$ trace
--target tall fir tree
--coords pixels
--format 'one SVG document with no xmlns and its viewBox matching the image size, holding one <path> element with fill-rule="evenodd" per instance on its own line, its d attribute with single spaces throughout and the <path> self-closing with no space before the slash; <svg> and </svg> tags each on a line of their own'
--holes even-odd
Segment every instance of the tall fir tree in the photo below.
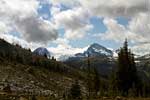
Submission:
<svg viewBox="0 0 150 100">
<path fill-rule="evenodd" d="M 71 89 L 70 90 L 70 94 L 71 98 L 69 99 L 77 100 L 81 99 L 82 94 L 81 96 L 81 90 L 78 80 L 76 80 L 74 84 L 73 82 Z"/>
<path fill-rule="evenodd" d="M 128 92 L 130 88 L 133 88 L 133 85 L 136 85 L 137 88 L 138 84 L 138 78 L 136 66 L 134 59 L 134 56 L 128 48 L 128 45 L 127 38 L 124 43 L 124 44 L 123 48 L 121 48 L 118 54 L 118 68 L 116 74 L 116 86 L 117 90 L 121 91 L 122 95 L 126 96 L 127 94 L 128 96 Z"/>
<path fill-rule="evenodd" d="M 93 97 L 97 97 L 98 93 L 99 91 L 100 93 L 100 76 L 97 69 L 95 67 L 91 66 L 91 63 L 89 54 L 88 53 L 87 64 L 87 85 L 88 97 L 89 99 Z"/>
<path fill-rule="evenodd" d="M 94 70 L 94 74 L 93 72 L 94 77 L 93 82 L 94 83 L 93 87 L 95 95 L 96 97 L 98 94 L 99 91 L 100 93 L 100 76 L 97 69 L 95 67 Z"/>
<path fill-rule="evenodd" d="M 87 65 L 87 86 L 88 96 L 86 97 L 90 98 L 92 95 L 92 71 L 91 70 L 90 57 L 88 52 Z"/>
</svg>

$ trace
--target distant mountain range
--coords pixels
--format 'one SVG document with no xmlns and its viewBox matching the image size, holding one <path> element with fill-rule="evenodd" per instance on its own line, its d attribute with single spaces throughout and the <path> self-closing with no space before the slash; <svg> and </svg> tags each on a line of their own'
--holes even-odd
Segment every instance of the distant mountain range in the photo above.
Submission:
<svg viewBox="0 0 150 100">
<path fill-rule="evenodd" d="M 99 43 L 94 43 L 92 44 L 87 48 L 88 49 L 83 52 L 77 53 L 78 54 L 68 55 L 64 55 L 62 54 L 58 59 L 58 60 L 63 61 L 65 61 L 69 59 L 79 59 L 87 57 L 88 54 L 90 57 L 97 57 L 101 56 L 102 58 L 103 56 L 107 57 L 105 56 L 109 57 L 113 57 L 114 53 L 112 50 L 110 50 L 103 46 L 98 44 Z M 46 56 L 49 57 L 53 55 L 53 52 L 50 53 L 47 49 L 43 47 L 40 47 L 36 49 L 33 51 L 33 54 L 42 56 Z"/>
</svg>

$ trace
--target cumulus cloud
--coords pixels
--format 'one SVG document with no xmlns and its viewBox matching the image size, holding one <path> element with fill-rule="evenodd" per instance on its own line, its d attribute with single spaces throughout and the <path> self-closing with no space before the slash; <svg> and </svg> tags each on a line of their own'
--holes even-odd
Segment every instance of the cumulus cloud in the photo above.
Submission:
<svg viewBox="0 0 150 100">
<path fill-rule="evenodd" d="M 60 3 L 65 5 L 68 6 L 66 5 L 77 6 L 81 6 L 85 9 L 89 9 L 87 10 L 89 11 L 94 15 L 92 16 L 107 17 L 116 17 L 121 16 L 132 17 L 137 15 L 138 13 L 143 12 L 148 12 L 148 4 L 149 4 L 148 0 L 51 0 L 51 3 L 54 4 L 60 4 Z"/>
<path fill-rule="evenodd" d="M 107 27 L 107 31 L 104 33 L 96 34 L 93 36 L 99 36 L 101 39 L 106 40 L 114 40 L 116 42 L 120 42 L 124 40 L 126 38 L 132 42 L 144 42 L 146 39 L 140 34 L 138 34 L 134 32 L 129 28 L 124 26 L 125 25 L 118 24 L 116 20 L 108 18 L 105 18 L 103 22 L 105 23 L 103 24 Z"/>
<path fill-rule="evenodd" d="M 58 45 L 63 45 L 61 46 L 67 47 L 69 44 L 69 40 L 65 38 L 57 38 L 57 40 L 52 42 Z"/>
<path fill-rule="evenodd" d="M 16 26 L 17 24 L 17 30 L 19 30 L 20 34 L 21 32 L 23 36 L 27 41 L 32 42 L 37 42 L 46 43 L 48 41 L 54 40 L 58 37 L 57 32 L 53 27 L 53 25 L 51 25 L 51 23 L 47 21 L 45 21 L 41 19 L 33 17 L 28 17 L 30 18 L 26 18 L 20 21 L 17 21 Z"/>
<path fill-rule="evenodd" d="M 88 21 L 93 16 L 108 18 L 110 18 L 114 20 L 115 18 L 120 16 L 133 18 L 137 16 L 141 13 L 148 13 L 149 9 L 147 5 L 149 4 L 148 0 L 108 0 L 110 1 L 104 0 L 99 0 L 101 1 L 94 0 L 90 1 L 90 0 L 52 0 L 52 4 L 62 4 L 67 5 L 67 4 L 71 5 L 71 4 L 75 4 L 77 5 L 72 5 L 73 7 L 73 9 L 70 9 L 66 11 L 59 11 L 59 13 L 58 14 L 58 9 L 55 9 L 55 12 L 57 12 L 54 17 L 55 21 L 57 27 L 63 25 L 66 31 L 65 37 L 69 39 L 80 38 L 84 37 L 87 30 L 91 30 L 90 29 L 89 27 L 91 26 Z M 110 39 L 115 36 L 117 36 L 112 40 L 118 41 L 118 39 L 121 39 L 120 36 L 125 36 L 131 38 L 131 39 L 135 37 L 141 37 L 143 40 L 143 37 L 141 36 L 136 35 L 136 32 L 131 32 L 126 29 L 125 28 L 123 25 L 118 25 L 118 23 L 111 23 L 111 20 L 109 25 L 108 23 L 110 22 L 104 22 L 108 27 L 106 28 L 114 28 L 112 29 L 108 29 L 107 33 L 111 33 L 105 38 L 109 39 L 108 38 Z M 114 26 L 108 26 L 111 24 L 116 25 Z M 84 21 L 84 22 L 82 21 L 83 19 Z M 113 33 L 116 32 L 115 34 Z"/>
<path fill-rule="evenodd" d="M 148 0 L 98 0 L 100 1 L 94 0 L 80 0 L 81 3 L 84 7 L 89 9 L 93 14 L 94 15 L 106 17 L 116 17 L 121 16 L 132 17 L 136 15 L 137 13 L 142 12 L 147 12 L 148 10 L 148 6 L 146 6 L 146 1 Z"/>
<path fill-rule="evenodd" d="M 23 38 L 29 42 L 38 42 L 47 43 L 49 41 L 53 40 L 57 38 L 57 33 L 56 31 L 50 22 L 46 22 L 45 20 L 39 18 L 38 15 L 37 10 L 39 6 L 39 2 L 36 0 L 9 0 L 11 1 L 5 0 L 1 0 L 0 3 L 0 23 L 2 23 L 8 27 L 11 27 L 11 30 L 15 30 L 14 29 L 20 33 Z M 9 34 L 9 31 L 8 32 Z"/>
<path fill-rule="evenodd" d="M 147 53 L 149 49 L 148 49 L 150 45 L 150 39 L 149 41 L 150 35 L 150 21 L 149 19 L 150 15 L 147 13 L 139 13 L 136 17 L 132 18 L 132 20 L 130 21 L 128 26 L 126 27 L 122 25 L 121 25 L 114 19 L 109 18 L 105 18 L 103 22 L 105 23 L 103 24 L 107 27 L 107 31 L 105 33 L 95 34 L 93 35 L 96 36 L 97 36 L 104 40 L 112 40 L 116 42 L 122 42 L 125 38 L 129 38 L 127 39 L 134 44 L 131 48 L 135 53 L 139 54 L 143 54 Z"/>
<path fill-rule="evenodd" d="M 150 31 L 150 21 L 149 17 L 150 19 L 150 14 L 148 13 L 141 13 L 135 17 L 130 21 L 129 25 L 129 29 L 133 32 L 139 35 L 140 35 L 146 39 L 148 40 L 146 41 L 150 41 L 149 39 L 150 37 L 150 33 L 149 35 Z"/>
<path fill-rule="evenodd" d="M 63 27 L 65 30 L 65 38 L 69 39 L 73 39 L 82 38 L 85 34 L 86 32 L 92 28 L 92 26 L 89 21 L 89 19 L 90 15 L 89 15 L 88 11 L 87 11 L 84 9 L 80 7 L 79 8 L 75 8 L 59 12 L 60 13 L 55 13 L 53 16 L 54 24 L 55 22 L 55 27 L 60 28 L 58 27 Z"/>
</svg>

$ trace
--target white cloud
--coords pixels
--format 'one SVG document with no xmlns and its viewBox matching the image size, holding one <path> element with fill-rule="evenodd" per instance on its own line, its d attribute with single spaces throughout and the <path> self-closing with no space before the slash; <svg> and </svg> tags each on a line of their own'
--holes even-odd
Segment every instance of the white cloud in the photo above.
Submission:
<svg viewBox="0 0 150 100">
<path fill-rule="evenodd" d="M 56 27 L 60 26 L 65 28 L 66 32 L 65 37 L 69 39 L 80 38 L 84 37 L 85 34 L 87 30 L 88 30 L 91 28 L 87 29 L 84 27 L 89 26 L 90 26 L 90 23 L 88 22 L 92 15 L 93 16 L 108 18 L 115 18 L 119 16 L 128 17 L 129 17 L 133 18 L 137 16 L 141 13 L 147 13 L 149 9 L 148 8 L 147 3 L 148 5 L 148 0 L 108 0 L 110 1 L 104 0 L 98 0 L 100 1 L 94 0 L 56 0 L 52 0 L 52 4 L 62 4 L 66 5 L 68 4 L 72 6 L 74 8 L 64 11 L 58 13 L 58 8 L 57 10 L 57 14 L 55 14 L 54 19 L 55 19 Z M 116 22 L 116 27 L 114 26 L 108 26 L 108 28 L 114 28 L 109 30 L 114 32 L 118 31 L 117 32 L 116 34 L 118 34 L 115 40 L 118 41 L 118 40 L 122 34 L 126 34 L 124 36 L 132 38 L 137 37 L 138 37 L 135 32 L 131 32 L 124 28 L 124 26 L 120 25 L 119 26 Z M 107 38 L 115 37 L 112 35 L 116 35 L 113 33 L 108 35 L 110 36 L 108 37 L 107 35 Z M 119 34 L 119 32 L 124 32 L 121 34 Z M 109 25 L 106 23 L 105 23 L 105 24 Z M 85 22 L 82 21 L 84 20 Z M 112 24 L 114 23 L 109 23 Z"/>
<path fill-rule="evenodd" d="M 52 42 L 58 45 L 63 45 L 64 47 L 68 46 L 69 42 L 70 41 L 65 38 L 57 38 L 57 40 Z"/>
<path fill-rule="evenodd" d="M 141 13 L 137 16 L 130 22 L 129 27 L 130 30 L 135 33 L 139 36 L 141 36 L 141 38 L 137 38 L 137 45 L 133 46 L 132 49 L 134 52 L 141 55 L 145 54 L 150 53 L 149 50 L 150 52 L 150 21 L 149 17 L 150 19 L 150 14 L 148 13 Z"/>
<path fill-rule="evenodd" d="M 68 6 L 74 7 L 77 6 L 81 6 L 85 9 L 89 9 L 87 10 L 89 11 L 94 15 L 92 16 L 107 17 L 115 17 L 122 16 L 131 17 L 136 16 L 136 14 L 143 12 L 148 12 L 148 7 L 149 1 L 147 0 L 51 0 L 51 3 L 54 4 L 62 4 Z"/>
<path fill-rule="evenodd" d="M 116 20 L 108 18 L 105 18 L 103 22 L 105 23 L 103 24 L 107 27 L 107 31 L 105 33 L 95 34 L 94 35 L 98 36 L 103 40 L 112 40 L 116 42 L 120 42 L 124 40 L 125 38 L 129 38 L 127 39 L 134 42 L 135 41 L 141 41 L 137 38 L 143 39 L 145 39 L 141 37 L 141 36 L 134 33 L 129 30 L 129 29 L 122 25 L 118 24 Z"/>
<path fill-rule="evenodd" d="M 42 19 L 37 18 L 33 17 L 28 17 L 30 18 L 26 18 L 20 21 L 21 20 L 17 21 L 16 25 L 16 29 L 21 33 L 22 33 L 22 35 L 25 39 L 26 40 L 29 42 L 34 42 L 47 43 L 49 41 L 54 40 L 58 37 L 57 32 L 53 27 L 53 26 L 50 22 L 42 20 Z"/>
<path fill-rule="evenodd" d="M 29 42 L 40 42 L 45 43 L 49 41 L 53 40 L 57 38 L 57 33 L 54 28 L 50 23 L 51 22 L 47 22 L 39 18 L 38 19 L 38 14 L 37 10 L 39 6 L 39 2 L 36 0 L 1 0 L 0 3 L 0 23 L 3 23 L 7 27 L 11 27 L 11 30 L 15 30 L 22 34 L 22 37 Z M 7 32 L 10 32 L 10 30 L 7 30 Z"/>
<path fill-rule="evenodd" d="M 59 12 L 58 14 L 58 12 L 53 15 L 53 18 L 55 26 L 56 27 L 59 29 L 60 28 L 64 28 L 65 30 L 65 38 L 69 39 L 73 39 L 82 38 L 85 34 L 86 32 L 92 28 L 92 26 L 89 22 L 90 15 L 89 15 L 88 11 L 87 11 L 84 9 L 80 7 L 79 8 L 75 8 Z"/>
<path fill-rule="evenodd" d="M 80 53 L 84 51 L 88 48 L 88 46 L 86 47 L 81 48 L 73 47 L 69 44 L 69 40 L 65 38 L 59 38 L 55 41 L 53 42 L 57 44 L 57 47 L 48 47 L 48 49 L 52 54 L 54 56 L 59 60 L 64 60 L 71 56 L 72 56 L 77 53 Z"/>
<path fill-rule="evenodd" d="M 140 13 L 140 14 L 133 18 L 131 22 L 129 23 L 129 27 L 130 31 L 131 31 L 137 34 L 138 35 L 142 36 L 143 37 L 148 41 L 150 41 L 149 39 L 150 37 L 150 13 Z"/>
<path fill-rule="evenodd" d="M 141 12 L 147 12 L 148 10 L 148 6 L 146 6 L 147 0 L 80 0 L 81 5 L 86 8 L 90 10 L 93 15 L 101 17 L 116 17 L 121 16 L 132 17 Z"/>
</svg>

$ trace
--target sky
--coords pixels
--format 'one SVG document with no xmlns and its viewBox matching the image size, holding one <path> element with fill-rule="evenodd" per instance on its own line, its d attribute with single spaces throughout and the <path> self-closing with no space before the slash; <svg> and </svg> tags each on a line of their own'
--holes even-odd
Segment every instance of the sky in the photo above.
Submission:
<svg viewBox="0 0 150 100">
<path fill-rule="evenodd" d="M 87 49 L 89 45 L 93 43 L 97 43 L 113 50 L 117 50 L 122 44 L 127 37 L 129 46 L 134 53 L 141 55 L 145 54 L 150 53 L 150 0 L 0 0 L 0 37 L 6 40 L 11 43 L 16 43 L 20 45 L 25 48 L 30 48 L 33 50 L 39 47 L 46 47 L 54 56 L 59 57 L 62 55 L 71 55 L 77 53 L 82 52 Z"/>
</svg>

